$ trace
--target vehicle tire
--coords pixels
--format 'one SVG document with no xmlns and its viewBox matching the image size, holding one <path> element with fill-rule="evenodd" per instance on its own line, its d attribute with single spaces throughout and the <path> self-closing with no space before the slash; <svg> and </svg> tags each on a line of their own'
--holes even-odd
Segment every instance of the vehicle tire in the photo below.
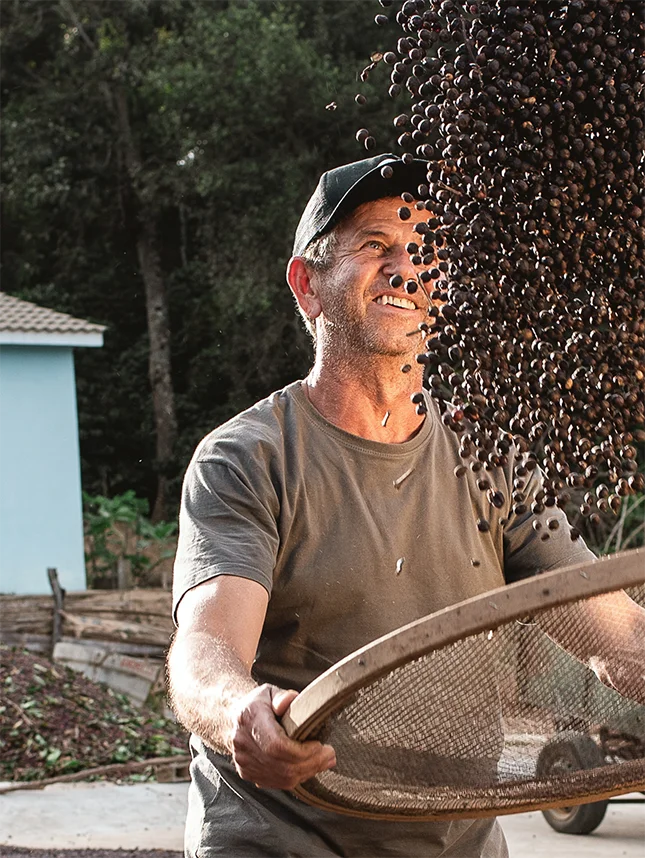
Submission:
<svg viewBox="0 0 645 858">
<path fill-rule="evenodd" d="M 600 749 L 590 737 L 573 732 L 561 733 L 545 746 L 539 756 L 536 768 L 536 775 L 540 778 L 552 773 L 595 768 L 605 764 L 605 759 Z M 605 815 L 608 805 L 608 800 L 602 800 L 597 802 L 542 811 L 545 820 L 555 831 L 571 834 L 588 834 L 600 825 Z"/>
<path fill-rule="evenodd" d="M 608 799 L 596 802 L 562 808 L 543 810 L 543 815 L 547 823 L 555 830 L 562 833 L 583 835 L 591 833 L 598 827 L 604 818 L 609 803 Z"/>
</svg>

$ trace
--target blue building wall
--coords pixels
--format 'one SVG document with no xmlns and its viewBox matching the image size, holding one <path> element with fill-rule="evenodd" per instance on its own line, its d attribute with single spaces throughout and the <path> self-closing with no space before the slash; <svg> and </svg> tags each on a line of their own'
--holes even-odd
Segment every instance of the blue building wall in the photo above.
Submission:
<svg viewBox="0 0 645 858">
<path fill-rule="evenodd" d="M 0 345 L 0 592 L 22 594 L 50 592 L 46 571 L 47 567 L 57 568 L 61 586 L 69 590 L 86 589 L 83 538 L 81 483 L 74 364 L 72 347 L 31 347 Z"/>
</svg>

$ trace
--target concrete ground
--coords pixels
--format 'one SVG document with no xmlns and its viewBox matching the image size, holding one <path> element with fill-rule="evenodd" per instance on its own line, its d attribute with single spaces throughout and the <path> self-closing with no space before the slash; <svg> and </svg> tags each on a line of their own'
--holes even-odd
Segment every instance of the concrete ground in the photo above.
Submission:
<svg viewBox="0 0 645 858">
<path fill-rule="evenodd" d="M 44 848 L 147 849 L 182 850 L 182 830 L 187 801 L 187 783 L 165 784 L 150 783 L 126 785 L 98 782 L 54 785 L 42 790 L 19 791 L 0 795 L 0 855 L 4 846 Z M 507 837 L 512 858 L 645 858 L 645 805 L 641 803 L 626 803 L 618 799 L 611 801 L 605 820 L 590 836 L 559 835 L 549 827 L 540 812 L 502 817 L 501 821 Z"/>
<path fill-rule="evenodd" d="M 567 835 L 556 832 L 547 823 L 540 812 L 505 816 L 500 819 L 508 842 L 511 858 L 645 858 L 645 803 L 628 803 L 614 798 L 610 803 L 604 820 L 594 832 L 588 835 Z M 645 798 L 636 795 L 629 798 Z"/>
<path fill-rule="evenodd" d="M 171 784 L 147 783 L 122 785 L 108 782 L 53 784 L 42 790 L 18 791 L 0 795 L 0 844 L 38 849 L 51 848 L 152 849 L 183 850 L 183 821 L 186 814 L 188 783 Z"/>
</svg>

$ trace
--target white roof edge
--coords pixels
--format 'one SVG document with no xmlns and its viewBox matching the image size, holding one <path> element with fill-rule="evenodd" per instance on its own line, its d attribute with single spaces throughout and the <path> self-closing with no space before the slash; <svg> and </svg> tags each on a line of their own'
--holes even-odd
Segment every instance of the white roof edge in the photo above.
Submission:
<svg viewBox="0 0 645 858">
<path fill-rule="evenodd" d="M 76 347 L 103 347 L 103 332 L 67 332 L 63 333 L 30 331 L 0 331 L 0 345 L 37 346 Z"/>
</svg>

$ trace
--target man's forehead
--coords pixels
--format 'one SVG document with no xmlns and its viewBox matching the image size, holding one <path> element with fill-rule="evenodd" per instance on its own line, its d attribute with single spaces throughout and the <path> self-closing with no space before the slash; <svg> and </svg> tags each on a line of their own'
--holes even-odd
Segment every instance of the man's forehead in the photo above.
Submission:
<svg viewBox="0 0 645 858">
<path fill-rule="evenodd" d="M 353 216 L 369 217 L 371 213 L 383 212 L 396 212 L 403 204 L 401 198 L 396 195 L 391 197 L 385 197 L 363 203 L 354 210 Z"/>
<path fill-rule="evenodd" d="M 367 232 L 401 230 L 411 231 L 411 224 L 403 222 L 398 215 L 398 210 L 403 204 L 400 197 L 388 197 L 364 203 L 352 212 L 346 219 L 346 226 L 353 231 Z"/>
</svg>

